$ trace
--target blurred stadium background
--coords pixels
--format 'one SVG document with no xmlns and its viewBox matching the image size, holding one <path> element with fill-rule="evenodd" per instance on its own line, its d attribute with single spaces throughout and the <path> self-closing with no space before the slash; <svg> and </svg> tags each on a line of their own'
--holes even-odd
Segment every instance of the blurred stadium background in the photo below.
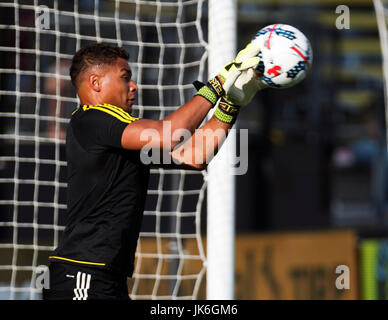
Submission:
<svg viewBox="0 0 388 320">
<path fill-rule="evenodd" d="M 311 41 L 314 53 L 313 69 L 306 80 L 292 89 L 280 90 L 266 90 L 258 94 L 250 106 L 242 110 L 237 127 L 249 130 L 249 165 L 247 174 L 236 178 L 236 270 L 235 299 L 388 299 L 388 183 L 384 88 L 381 49 L 375 11 L 372 0 L 275 0 L 238 0 L 238 38 L 237 49 L 243 48 L 260 27 L 278 22 L 292 25 L 303 31 Z M 14 45 L 13 32 L 3 27 L 0 31 L 0 69 L 14 68 L 14 54 L 8 49 Z M 336 268 L 340 265 L 347 265 L 350 271 L 350 289 L 341 290 L 336 288 Z M 335 11 L 338 5 L 347 5 L 350 10 L 350 29 L 337 29 L 335 23 L 339 15 Z M 15 103 L 15 96 L 3 95 L 0 101 L 0 112 L 9 112 Z M 14 90 L 11 73 L 1 73 L 0 91 Z M 13 13 L 3 8 L 0 12 L 1 25 L 15 24 Z M 69 117 L 74 105 L 74 91 L 61 94 L 68 98 L 63 108 Z M 0 188 L 0 200 L 8 199 L 14 189 L 11 184 L 1 183 Z M 5 161 L 0 161 L 0 177 L 8 177 L 15 169 Z M 13 123 L 11 118 L 0 117 L 0 134 L 6 134 Z M 12 214 L 12 208 L 2 205 L 0 209 L 0 221 L 7 221 Z M 13 230 L 1 227 L 0 232 L 0 243 L 8 243 Z M 0 269 L 0 285 L 9 286 L 10 270 Z M 30 132 L 36 130 L 34 125 L 26 121 L 21 124 L 21 131 Z M 206 40 L 207 35 L 206 2 L 201 22 Z M 0 144 L 1 156 L 7 155 L 7 148 L 13 148 L 1 139 Z M 2 251 L 0 258 L 1 265 L 9 264 L 9 253 Z M 94 7 L 94 1 L 79 1 L 79 7 Z M 204 207 L 201 220 L 202 230 L 206 230 L 206 211 Z M 100 10 L 109 10 L 110 1 L 100 1 Z M 34 35 L 26 32 L 21 41 L 34 41 Z M 65 175 L 63 171 L 53 173 L 48 168 L 42 175 Z M 9 299 L 9 291 L 0 291 L 0 299 Z M 56 152 L 48 142 L 43 152 L 52 153 Z M 153 38 L 152 32 L 144 32 L 143 41 Z M 50 120 L 39 128 L 49 133 Z M 35 92 L 34 80 L 25 79 L 25 86 L 32 85 Z M 52 1 L 38 1 L 41 5 L 52 7 Z M 22 61 L 27 71 L 29 62 L 27 54 Z M 39 196 L 51 197 L 49 187 L 45 195 L 43 190 Z M 199 299 L 205 296 L 203 285 L 198 294 Z M 49 116 L 48 106 L 42 106 L 42 112 Z M 26 9 L 24 19 L 34 19 Z M 22 293 L 17 298 L 30 298 L 30 294 Z M 60 214 L 57 223 L 61 224 L 65 214 Z M 74 48 L 69 45 L 67 54 L 73 54 Z M 46 46 L 54 45 L 48 36 Z M 193 93 L 184 91 L 185 99 Z M 19 1 L 19 3 L 38 3 L 33 1 Z M 65 197 L 61 190 L 57 197 Z M 19 250 L 21 262 L 25 258 Z M 32 170 L 26 166 L 20 170 Z"/>
</svg>

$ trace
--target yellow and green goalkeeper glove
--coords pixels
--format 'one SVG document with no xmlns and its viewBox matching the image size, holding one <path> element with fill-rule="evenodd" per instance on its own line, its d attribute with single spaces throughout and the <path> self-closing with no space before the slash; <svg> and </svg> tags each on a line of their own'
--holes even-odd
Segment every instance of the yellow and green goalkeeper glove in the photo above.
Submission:
<svg viewBox="0 0 388 320">
<path fill-rule="evenodd" d="M 243 50 L 241 50 L 233 61 L 225 65 L 219 74 L 210 80 L 206 85 L 198 81 L 194 82 L 194 85 L 198 90 L 197 94 L 204 97 L 214 105 L 221 98 L 214 113 L 215 118 L 226 123 L 233 124 L 236 120 L 241 107 L 247 105 L 258 91 L 266 87 L 259 79 L 256 72 L 258 66 L 260 62 L 259 54 L 260 48 L 258 44 L 249 43 Z"/>
<path fill-rule="evenodd" d="M 250 69 L 254 70 L 258 65 L 261 59 L 257 56 L 260 50 L 259 45 L 250 43 L 242 50 L 238 54 L 234 60 L 224 66 L 218 75 L 211 79 L 209 81 L 206 85 L 198 81 L 194 82 L 194 85 L 198 90 L 197 94 L 205 98 L 214 106 L 221 97 L 230 95 L 232 99 L 237 99 L 233 102 L 237 102 L 241 95 L 239 95 L 239 91 L 243 90 L 242 86 L 246 86 L 247 79 L 245 79 L 243 84 L 239 87 L 235 87 L 234 84 L 243 71 Z"/>
<path fill-rule="evenodd" d="M 240 106 L 243 107 L 249 104 L 258 91 L 269 87 L 258 77 L 255 68 L 251 68 L 242 71 L 234 82 L 229 85 L 227 81 L 224 86 L 225 94 L 226 98 L 231 102 Z"/>
</svg>

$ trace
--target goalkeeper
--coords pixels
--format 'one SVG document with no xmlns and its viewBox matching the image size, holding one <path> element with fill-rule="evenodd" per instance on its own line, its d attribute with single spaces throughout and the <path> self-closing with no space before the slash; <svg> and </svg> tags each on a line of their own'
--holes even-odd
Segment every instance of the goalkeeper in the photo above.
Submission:
<svg viewBox="0 0 388 320">
<path fill-rule="evenodd" d="M 141 151 L 146 145 L 158 150 L 167 150 L 171 160 L 180 168 L 203 170 L 222 144 L 238 115 L 240 108 L 248 104 L 261 86 L 254 74 L 259 62 L 258 54 L 259 48 L 251 44 L 239 53 L 235 60 L 225 66 L 218 75 L 205 84 L 196 81 L 197 95 L 162 120 L 135 119 L 131 114 L 138 87 L 131 77 L 132 73 L 128 63 L 129 55 L 123 48 L 102 44 L 93 44 L 79 50 L 73 58 L 69 73 L 80 100 L 80 105 L 73 113 L 67 130 L 66 147 L 68 166 L 68 214 L 66 226 L 59 245 L 50 257 L 50 276 L 49 289 L 43 291 L 43 299 L 128 299 L 127 277 L 133 274 L 135 254 L 143 213 L 148 184 L 150 166 L 141 161 Z M 215 107 L 214 115 L 200 128 L 205 132 L 204 143 L 199 146 L 191 143 L 199 132 L 198 128 L 210 110 Z M 193 136 L 185 141 L 176 141 L 172 137 L 181 130 L 189 130 Z M 141 136 L 148 130 L 160 133 L 150 141 Z M 168 122 L 171 127 L 172 136 L 164 136 L 163 127 Z M 217 131 L 221 132 L 216 138 L 205 134 Z"/>
</svg>

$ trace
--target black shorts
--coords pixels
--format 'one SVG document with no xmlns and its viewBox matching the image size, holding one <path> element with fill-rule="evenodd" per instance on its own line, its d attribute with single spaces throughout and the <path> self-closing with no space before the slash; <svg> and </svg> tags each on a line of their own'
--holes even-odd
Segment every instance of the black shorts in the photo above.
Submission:
<svg viewBox="0 0 388 320">
<path fill-rule="evenodd" d="M 118 275 L 106 270 L 91 267 L 74 265 L 65 263 L 51 262 L 49 266 L 49 281 L 48 288 L 43 290 L 43 300 L 88 300 L 101 299 L 130 300 L 128 295 L 127 276 Z"/>
</svg>

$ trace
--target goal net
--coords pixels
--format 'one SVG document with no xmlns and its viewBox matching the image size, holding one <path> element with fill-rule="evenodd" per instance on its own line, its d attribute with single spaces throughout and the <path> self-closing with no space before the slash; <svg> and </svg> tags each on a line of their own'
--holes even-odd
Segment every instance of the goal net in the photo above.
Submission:
<svg viewBox="0 0 388 320">
<path fill-rule="evenodd" d="M 207 22 L 203 17 L 204 5 L 203 0 L 118 0 L 102 1 L 14 0 L 0 3 L 0 186 L 0 299 L 41 299 L 39 279 L 53 249 L 57 247 L 66 219 L 66 159 L 64 151 L 66 127 L 78 101 L 71 85 L 68 71 L 72 56 L 81 47 L 91 42 L 103 42 L 123 46 L 130 54 L 130 65 L 139 88 L 134 115 L 142 118 L 161 119 L 191 98 L 195 92 L 191 82 L 206 79 L 207 44 L 204 38 Z M 205 172 L 152 169 L 148 195 L 136 259 L 135 273 L 129 283 L 131 299 L 194 299 L 202 296 L 206 260 L 201 238 L 201 213 L 206 185 Z"/>
</svg>

